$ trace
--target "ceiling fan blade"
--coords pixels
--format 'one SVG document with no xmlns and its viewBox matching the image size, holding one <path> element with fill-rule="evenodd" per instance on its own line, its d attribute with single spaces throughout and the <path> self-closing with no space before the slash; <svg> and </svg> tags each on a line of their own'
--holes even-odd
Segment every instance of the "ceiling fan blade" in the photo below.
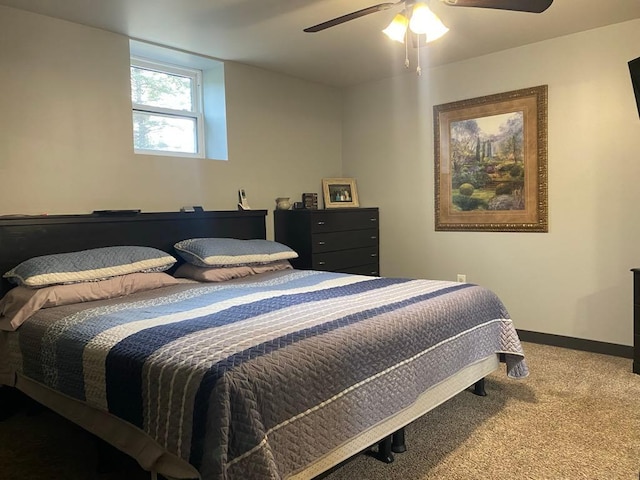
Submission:
<svg viewBox="0 0 640 480">
<path fill-rule="evenodd" d="M 536 13 L 541 13 L 547 9 L 552 4 L 553 0 L 441 0 L 446 4 L 450 6 L 488 8 L 504 10 L 518 11 Z"/>
<path fill-rule="evenodd" d="M 374 13 L 388 9 L 403 1 L 396 3 L 384 3 L 365 8 L 339 17 L 327 21 L 304 29 L 304 32 L 314 33 L 346 22 L 352 20 Z"/>
</svg>

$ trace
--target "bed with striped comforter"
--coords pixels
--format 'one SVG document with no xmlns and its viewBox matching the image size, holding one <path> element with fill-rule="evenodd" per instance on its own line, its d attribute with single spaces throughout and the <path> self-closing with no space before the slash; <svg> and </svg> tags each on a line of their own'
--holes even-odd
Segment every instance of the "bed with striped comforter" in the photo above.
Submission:
<svg viewBox="0 0 640 480">
<path fill-rule="evenodd" d="M 217 284 L 181 284 L 116 299 L 44 309 L 24 323 L 12 340 L 13 367 L 22 375 L 137 426 L 169 452 L 195 466 L 203 479 L 269 479 L 290 477 L 342 444 L 411 404 L 420 394 L 469 365 L 496 353 L 505 353 L 507 374 L 515 378 L 528 375 L 518 336 L 501 301 L 490 291 L 474 285 L 437 281 L 370 277 L 323 272 L 288 270 Z"/>
</svg>

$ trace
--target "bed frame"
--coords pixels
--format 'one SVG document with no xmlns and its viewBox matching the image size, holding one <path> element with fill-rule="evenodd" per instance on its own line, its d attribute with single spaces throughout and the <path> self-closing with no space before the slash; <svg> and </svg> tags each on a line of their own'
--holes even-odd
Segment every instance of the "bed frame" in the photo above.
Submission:
<svg viewBox="0 0 640 480">
<path fill-rule="evenodd" d="M 150 246 L 172 253 L 174 244 L 182 239 L 200 237 L 221 237 L 245 239 L 266 238 L 265 218 L 267 214 L 266 209 L 245 211 L 219 211 L 180 213 L 145 213 L 131 214 L 119 213 L 80 215 L 29 216 L 0 216 L 0 275 L 23 261 L 36 256 L 118 245 L 133 245 Z M 488 358 L 479 364 L 468 367 L 452 378 L 427 391 L 420 402 L 379 425 L 359 438 L 345 445 L 344 449 L 317 462 L 298 474 L 294 478 L 310 478 L 321 473 L 374 444 L 378 444 L 378 449 L 374 456 L 388 464 L 393 461 L 393 452 L 399 453 L 405 451 L 404 436 L 404 426 L 471 385 L 475 385 L 474 391 L 475 395 L 484 395 L 484 377 L 497 368 L 498 358 Z M 92 411 L 90 417 L 85 415 L 78 417 L 74 412 L 82 405 L 61 404 L 27 379 L 18 378 L 15 386 L 29 396 L 82 426 L 93 433 L 98 433 L 91 428 L 97 421 L 108 421 L 107 414 Z M 0 284 L 0 299 L 12 287 L 3 278 Z M 98 435 L 126 452 L 116 439 Z M 141 465 L 149 470 L 156 471 L 145 464 L 144 458 L 136 458 Z"/>
<path fill-rule="evenodd" d="M 206 237 L 219 237 L 245 239 L 266 239 L 266 210 L 247 210 L 243 211 L 168 212 L 151 213 L 113 212 L 79 215 L 0 216 L 0 298 L 12 287 L 7 280 L 1 278 L 3 274 L 23 261 L 36 256 L 110 246 L 127 245 L 151 246 L 173 254 L 175 242 L 189 238 Z M 166 472 L 171 472 L 178 468 L 178 478 L 183 467 L 175 459 L 164 457 L 151 445 L 144 443 L 137 431 L 105 430 L 96 429 L 96 425 L 114 425 L 109 415 L 84 406 L 81 402 L 69 401 L 49 392 L 45 388 L 23 377 L 18 378 L 9 382 L 0 382 L 0 405 L 5 405 L 3 416 L 11 415 L 9 411 L 20 407 L 21 399 L 15 396 L 13 389 L 1 385 L 15 383 L 17 390 L 58 413 L 132 456 L 145 468 L 153 470 L 157 467 Z M 177 256 L 178 262 L 168 273 L 172 272 L 183 261 Z M 0 379 L 4 375 L 0 367 Z M 153 469 L 148 467 L 155 461 Z"/>
</svg>

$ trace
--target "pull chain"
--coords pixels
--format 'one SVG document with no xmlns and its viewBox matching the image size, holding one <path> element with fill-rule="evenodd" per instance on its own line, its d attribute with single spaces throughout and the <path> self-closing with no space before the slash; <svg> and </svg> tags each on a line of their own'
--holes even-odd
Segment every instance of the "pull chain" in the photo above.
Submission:
<svg viewBox="0 0 640 480">
<path fill-rule="evenodd" d="M 417 67 L 416 72 L 418 76 L 421 76 L 422 72 L 422 70 L 420 64 L 420 37 L 418 33 L 417 38 L 417 44 L 418 42 L 417 49 Z"/>
<path fill-rule="evenodd" d="M 406 69 L 409 69 L 410 63 L 408 56 L 408 45 L 409 35 L 408 28 L 405 32 L 405 42 L 404 40 L 405 48 L 405 61 L 404 65 Z"/>
</svg>

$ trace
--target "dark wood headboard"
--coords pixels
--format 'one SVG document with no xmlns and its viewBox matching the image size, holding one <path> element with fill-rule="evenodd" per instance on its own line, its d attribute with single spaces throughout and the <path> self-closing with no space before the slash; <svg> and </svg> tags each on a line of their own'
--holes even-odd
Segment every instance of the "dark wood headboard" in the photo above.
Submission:
<svg viewBox="0 0 640 480">
<path fill-rule="evenodd" d="M 218 211 L 179 213 L 142 213 L 134 215 L 67 215 L 12 217 L 0 217 L 0 276 L 23 261 L 36 256 L 58 253 L 63 253 L 99 247 L 125 245 L 137 245 L 154 247 L 175 255 L 173 245 L 182 239 L 201 237 L 220 237 L 244 239 L 266 238 L 265 218 L 267 214 L 267 210 L 251 210 L 249 211 Z M 3 279 L 0 283 L 0 299 L 10 287 L 7 281 Z"/>
</svg>

